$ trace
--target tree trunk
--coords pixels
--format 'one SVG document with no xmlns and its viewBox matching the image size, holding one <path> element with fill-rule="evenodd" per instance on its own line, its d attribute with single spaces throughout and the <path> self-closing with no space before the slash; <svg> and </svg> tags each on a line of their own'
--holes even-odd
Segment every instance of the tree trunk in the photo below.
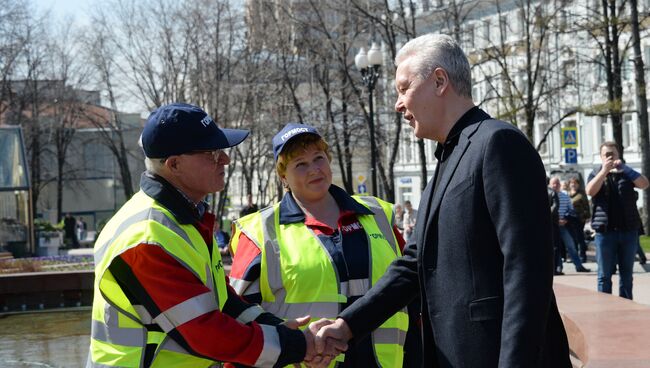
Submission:
<svg viewBox="0 0 650 368">
<path fill-rule="evenodd" d="M 621 64 L 619 56 L 619 21 L 616 12 L 616 1 L 602 0 L 603 20 L 603 30 L 605 33 L 605 58 L 607 78 L 608 102 L 608 109 L 612 122 L 613 134 L 614 140 L 620 148 L 620 158 L 624 158 L 624 149 L 622 135 L 622 93 L 621 70 Z"/>
<path fill-rule="evenodd" d="M 650 143 L 648 115 L 648 106 L 646 90 L 644 63 L 642 57 L 638 13 L 638 0 L 630 0 L 633 44 L 636 88 L 636 105 L 638 117 L 638 121 L 642 162 L 642 172 L 644 176 L 650 177 Z M 645 234 L 650 234 L 650 222 L 648 216 L 650 209 L 650 188 L 644 191 L 643 205 L 644 209 L 644 226 Z"/>
</svg>

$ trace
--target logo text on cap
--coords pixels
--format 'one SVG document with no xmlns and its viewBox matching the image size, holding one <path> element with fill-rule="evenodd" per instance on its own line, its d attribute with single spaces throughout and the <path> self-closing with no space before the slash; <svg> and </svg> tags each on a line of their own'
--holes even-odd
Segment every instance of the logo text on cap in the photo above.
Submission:
<svg viewBox="0 0 650 368">
<path fill-rule="evenodd" d="M 290 130 L 281 136 L 282 141 L 284 141 L 294 135 L 300 133 L 306 133 L 310 131 L 306 128 L 295 128 Z"/>
<path fill-rule="evenodd" d="M 207 115 L 201 120 L 201 124 L 205 127 L 206 127 L 212 123 L 213 121 L 211 117 Z"/>
</svg>

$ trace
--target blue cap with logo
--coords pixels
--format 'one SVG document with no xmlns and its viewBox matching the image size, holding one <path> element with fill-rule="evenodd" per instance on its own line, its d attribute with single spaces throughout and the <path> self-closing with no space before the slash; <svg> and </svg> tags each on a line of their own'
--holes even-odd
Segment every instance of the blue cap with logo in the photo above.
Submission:
<svg viewBox="0 0 650 368">
<path fill-rule="evenodd" d="M 281 131 L 274 136 L 272 141 L 273 145 L 274 158 L 277 162 L 278 157 L 286 143 L 295 137 L 304 134 L 312 134 L 316 135 L 320 137 L 321 136 L 315 128 L 311 126 L 303 124 L 295 123 L 288 123 Z"/>
<path fill-rule="evenodd" d="M 228 148 L 240 144 L 249 134 L 249 130 L 229 129 L 219 128 L 213 119 L 202 109 L 193 105 L 182 103 L 174 103 L 162 106 L 153 111 L 148 118 L 141 136 L 142 145 L 146 158 L 165 158 L 195 151 L 207 151 Z"/>
</svg>

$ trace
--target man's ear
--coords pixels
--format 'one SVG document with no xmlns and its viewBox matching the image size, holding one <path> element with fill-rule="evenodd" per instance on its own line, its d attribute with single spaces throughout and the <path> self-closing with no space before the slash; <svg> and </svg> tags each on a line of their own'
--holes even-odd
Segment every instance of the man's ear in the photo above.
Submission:
<svg viewBox="0 0 650 368">
<path fill-rule="evenodd" d="M 165 160 L 165 165 L 169 170 L 170 172 L 174 172 L 177 170 L 178 166 L 178 159 L 176 156 L 172 156 Z"/>
<path fill-rule="evenodd" d="M 449 84 L 449 80 L 447 72 L 443 69 L 441 68 L 437 68 L 433 71 L 431 76 L 435 85 L 435 87 L 439 94 L 442 94 L 447 88 Z"/>
</svg>

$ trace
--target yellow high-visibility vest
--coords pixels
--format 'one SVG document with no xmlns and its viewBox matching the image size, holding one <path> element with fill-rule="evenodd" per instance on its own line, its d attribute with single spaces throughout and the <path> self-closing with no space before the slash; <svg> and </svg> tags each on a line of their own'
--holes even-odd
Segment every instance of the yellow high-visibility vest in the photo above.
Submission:
<svg viewBox="0 0 650 368">
<path fill-rule="evenodd" d="M 180 224 L 170 212 L 140 190 L 133 196 L 106 225 L 97 240 L 94 251 L 96 268 L 95 274 L 91 340 L 88 367 L 143 367 L 146 344 L 157 344 L 151 367 L 207 367 L 216 366 L 217 362 L 193 355 L 176 343 L 167 333 L 173 329 L 203 314 L 222 309 L 227 297 L 224 269 L 219 251 L 213 251 L 210 257 L 208 247 L 197 229 L 191 224 Z M 210 291 L 192 298 L 153 316 L 141 305 L 132 305 L 108 268 L 111 262 L 125 250 L 142 243 L 159 246 L 195 275 Z M 162 331 L 148 331 L 145 325 L 158 325 Z"/>
<path fill-rule="evenodd" d="M 323 318 L 335 318 L 341 311 L 341 305 L 347 302 L 348 297 L 363 295 L 378 281 L 393 260 L 401 255 L 393 230 L 393 218 L 392 205 L 375 197 L 364 197 L 352 196 L 355 200 L 371 210 L 374 215 L 361 215 L 357 217 L 367 236 L 370 251 L 369 260 L 369 279 L 340 282 L 336 267 L 333 262 L 330 255 L 316 234 L 302 222 L 280 225 L 279 218 L 280 203 L 235 221 L 233 240 L 231 244 L 232 253 L 236 255 L 239 234 L 244 233 L 261 251 L 260 289 L 262 297 L 262 306 L 265 310 L 285 319 L 292 319 L 310 314 L 313 321 Z M 408 326 L 408 315 L 404 309 L 392 316 L 371 334 L 375 357 L 381 367 L 403 367 L 403 348 Z"/>
</svg>

